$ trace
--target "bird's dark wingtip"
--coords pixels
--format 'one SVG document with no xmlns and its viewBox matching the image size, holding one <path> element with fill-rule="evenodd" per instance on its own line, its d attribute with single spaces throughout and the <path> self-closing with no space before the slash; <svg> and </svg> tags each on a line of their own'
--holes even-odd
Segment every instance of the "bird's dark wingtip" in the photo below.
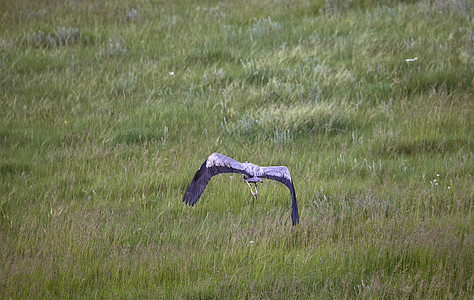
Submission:
<svg viewBox="0 0 474 300">
<path fill-rule="evenodd" d="M 297 212 L 293 211 L 291 216 L 292 218 L 292 225 L 295 226 L 298 224 L 299 224 L 299 216 Z"/>
<path fill-rule="evenodd" d="M 188 197 L 184 197 L 182 201 L 183 202 L 187 205 L 193 206 L 191 205 L 193 205 L 191 199 Z"/>
</svg>

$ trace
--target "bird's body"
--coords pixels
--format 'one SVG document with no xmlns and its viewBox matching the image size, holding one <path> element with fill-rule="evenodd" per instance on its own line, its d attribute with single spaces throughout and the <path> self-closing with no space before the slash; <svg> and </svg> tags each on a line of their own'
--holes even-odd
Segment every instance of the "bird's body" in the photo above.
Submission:
<svg viewBox="0 0 474 300">
<path fill-rule="evenodd" d="M 182 201 L 189 205 L 193 206 L 198 200 L 212 176 L 222 173 L 239 173 L 243 174 L 243 178 L 250 188 L 253 196 L 257 199 L 257 183 L 263 183 L 263 178 L 279 181 L 284 184 L 289 188 L 292 198 L 292 222 L 294 226 L 299 222 L 299 218 L 294 187 L 294 185 L 287 167 L 283 166 L 262 167 L 248 162 L 242 163 L 218 153 L 214 153 L 209 156 L 196 173 L 184 196 Z M 255 194 L 253 191 L 250 183 L 255 184 Z"/>
</svg>

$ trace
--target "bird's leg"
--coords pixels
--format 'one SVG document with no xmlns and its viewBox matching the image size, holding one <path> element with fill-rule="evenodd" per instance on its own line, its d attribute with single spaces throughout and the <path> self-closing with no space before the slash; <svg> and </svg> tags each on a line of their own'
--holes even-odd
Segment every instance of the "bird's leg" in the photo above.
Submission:
<svg viewBox="0 0 474 300">
<path fill-rule="evenodd" d="M 257 186 L 257 183 L 255 183 L 255 195 L 254 196 L 256 200 L 258 196 Z"/>
<path fill-rule="evenodd" d="M 246 181 L 246 182 L 248 185 L 251 191 L 253 197 L 256 198 L 256 194 L 254 193 L 250 183 Z"/>
</svg>

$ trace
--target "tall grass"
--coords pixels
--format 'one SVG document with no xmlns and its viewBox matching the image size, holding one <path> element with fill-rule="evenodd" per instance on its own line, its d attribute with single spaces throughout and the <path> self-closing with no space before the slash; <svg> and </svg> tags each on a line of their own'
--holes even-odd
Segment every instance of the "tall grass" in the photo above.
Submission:
<svg viewBox="0 0 474 300">
<path fill-rule="evenodd" d="M 2 298 L 67 298 L 71 297 L 138 298 L 473 298 L 473 234 L 472 199 L 473 105 L 472 4 L 468 1 L 280 1 L 208 2 L 176 1 L 168 3 L 152 1 L 2 1 L 0 36 L 0 292 Z M 287 165 L 295 182 L 301 224 L 291 227 L 289 191 L 282 184 L 266 181 L 261 187 L 259 200 L 253 201 L 239 175 L 223 175 L 213 178 L 196 206 L 189 208 L 180 201 L 199 164 L 213 151 L 261 165 Z"/>
</svg>

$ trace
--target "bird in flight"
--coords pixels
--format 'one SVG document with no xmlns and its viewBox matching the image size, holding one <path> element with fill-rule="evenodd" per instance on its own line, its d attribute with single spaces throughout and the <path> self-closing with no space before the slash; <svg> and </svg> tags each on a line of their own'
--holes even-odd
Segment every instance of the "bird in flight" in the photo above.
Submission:
<svg viewBox="0 0 474 300">
<path fill-rule="evenodd" d="M 198 200 L 212 177 L 222 173 L 239 173 L 243 174 L 243 179 L 248 185 L 254 198 L 257 199 L 258 195 L 257 187 L 257 183 L 263 183 L 262 178 L 274 180 L 282 183 L 288 187 L 290 191 L 292 199 L 292 210 L 291 214 L 292 220 L 292 224 L 295 225 L 299 223 L 299 218 L 295 192 L 294 185 L 287 167 L 281 166 L 262 167 L 248 162 L 242 163 L 218 153 L 213 153 L 206 159 L 194 176 L 184 196 L 182 201 L 189 205 L 193 206 Z M 253 190 L 251 184 L 253 183 L 255 187 L 255 193 Z"/>
</svg>

